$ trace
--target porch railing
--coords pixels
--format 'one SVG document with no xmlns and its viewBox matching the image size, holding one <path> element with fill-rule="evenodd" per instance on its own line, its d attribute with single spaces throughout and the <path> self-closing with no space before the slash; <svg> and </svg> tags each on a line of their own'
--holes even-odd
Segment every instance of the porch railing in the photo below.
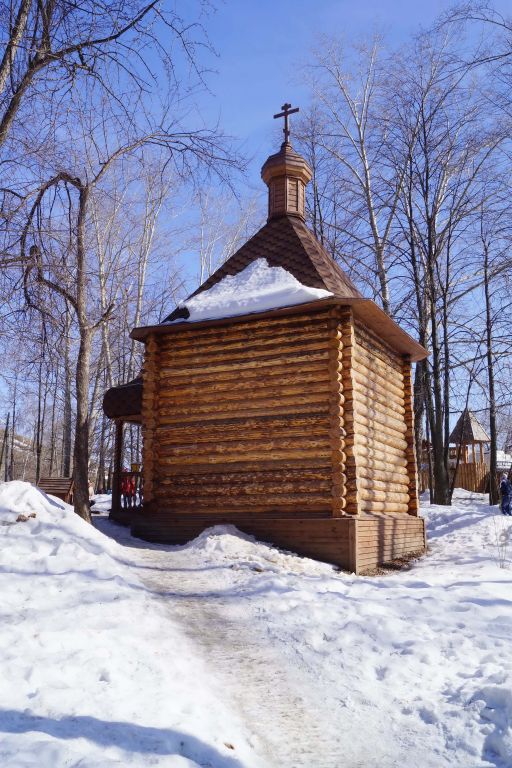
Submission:
<svg viewBox="0 0 512 768">
<path fill-rule="evenodd" d="M 143 472 L 121 471 L 118 476 L 114 473 L 112 493 L 112 508 L 111 510 L 114 515 L 118 513 L 137 512 L 142 510 L 143 504 Z"/>
</svg>

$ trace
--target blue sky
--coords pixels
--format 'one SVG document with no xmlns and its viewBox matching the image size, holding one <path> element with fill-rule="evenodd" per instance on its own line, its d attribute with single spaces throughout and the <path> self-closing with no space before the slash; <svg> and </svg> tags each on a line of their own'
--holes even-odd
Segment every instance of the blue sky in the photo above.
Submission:
<svg viewBox="0 0 512 768">
<path fill-rule="evenodd" d="M 428 26 L 452 4 L 442 0 L 431 0 L 422 3 L 411 0 L 315 0 L 220 0 L 216 11 L 204 22 L 211 40 L 220 57 L 212 64 L 218 72 L 207 79 L 214 97 L 203 97 L 201 106 L 205 119 L 218 117 L 226 132 L 243 141 L 245 150 L 254 158 L 250 168 L 250 180 L 256 183 L 260 168 L 270 151 L 277 149 L 279 135 L 272 117 L 285 101 L 304 107 L 308 104 L 308 91 L 299 69 L 311 59 L 311 53 L 323 34 L 339 36 L 348 41 L 369 37 L 375 32 L 381 33 L 393 44 L 404 42 L 422 26 Z"/>
</svg>

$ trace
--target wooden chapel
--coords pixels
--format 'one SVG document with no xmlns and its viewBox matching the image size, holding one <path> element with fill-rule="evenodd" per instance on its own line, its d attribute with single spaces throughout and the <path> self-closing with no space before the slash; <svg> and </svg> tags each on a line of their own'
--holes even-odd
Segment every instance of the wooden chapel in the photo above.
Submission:
<svg viewBox="0 0 512 768">
<path fill-rule="evenodd" d="M 228 277 L 240 275 L 258 259 L 265 259 L 270 268 L 281 267 L 302 285 L 327 292 L 324 298 L 244 314 L 193 321 L 186 303 L 160 324 L 133 329 L 131 336 L 146 345 L 142 378 L 106 392 L 104 408 L 117 422 L 141 420 L 143 436 L 144 501 L 142 510 L 131 516 L 132 534 L 147 540 L 182 544 L 212 525 L 230 523 L 266 542 L 361 573 L 397 558 L 425 551 L 425 526 L 419 512 L 410 365 L 428 353 L 372 301 L 365 299 L 305 224 L 305 188 L 312 176 L 308 164 L 291 146 L 285 124 L 285 139 L 279 151 L 266 160 L 261 175 L 268 188 L 268 222 L 191 295 L 198 298 Z"/>
</svg>

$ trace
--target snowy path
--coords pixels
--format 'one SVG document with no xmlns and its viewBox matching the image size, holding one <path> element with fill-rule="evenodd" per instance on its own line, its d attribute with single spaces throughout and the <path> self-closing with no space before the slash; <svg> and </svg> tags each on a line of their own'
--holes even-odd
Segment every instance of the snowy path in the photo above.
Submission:
<svg viewBox="0 0 512 768">
<path fill-rule="evenodd" d="M 397 768 L 408 762 L 427 768 L 510 768 L 512 764 L 512 657 L 509 652 L 512 629 L 512 524 L 486 505 L 484 497 L 459 492 L 458 506 L 448 508 L 424 507 L 429 516 L 430 556 L 417 562 L 410 571 L 366 579 L 336 572 L 331 566 L 292 556 L 227 530 L 210 530 L 184 548 L 151 546 L 131 539 L 125 530 L 102 521 L 105 532 L 116 537 L 153 595 L 190 639 L 192 648 L 220 685 L 220 698 L 238 715 L 248 731 L 255 756 L 265 755 L 268 768 Z"/>
<path fill-rule="evenodd" d="M 302 673 L 300 665 L 292 666 L 283 655 L 281 645 L 273 643 L 266 630 L 265 624 L 256 618 L 261 609 L 246 597 L 261 597 L 264 601 L 264 595 L 249 595 L 233 588 L 233 569 L 230 565 L 213 566 L 203 565 L 187 550 L 157 548 L 131 539 L 125 530 L 104 519 L 97 526 L 121 543 L 135 545 L 127 554 L 129 560 L 137 566 L 138 575 L 158 599 L 165 601 L 173 622 L 178 622 L 200 656 L 222 682 L 223 701 L 239 715 L 251 734 L 251 742 L 257 754 L 266 761 L 260 768 L 321 768 L 339 768 L 343 763 L 339 738 L 341 724 L 333 716 L 325 721 L 325 693 L 315 689 L 310 677 Z M 243 569 L 235 581 L 245 582 Z M 350 768 L 359 768 L 354 762 Z"/>
</svg>

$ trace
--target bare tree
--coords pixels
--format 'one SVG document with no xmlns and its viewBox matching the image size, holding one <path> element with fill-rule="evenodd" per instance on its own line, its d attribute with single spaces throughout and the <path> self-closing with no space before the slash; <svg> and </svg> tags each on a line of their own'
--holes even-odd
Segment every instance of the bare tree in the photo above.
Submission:
<svg viewBox="0 0 512 768">
<path fill-rule="evenodd" d="M 314 97 L 319 106 L 312 114 L 309 127 L 302 133 L 307 137 L 313 159 L 318 155 L 318 148 L 335 160 L 338 167 L 337 182 L 333 180 L 331 168 L 331 191 L 337 190 L 337 207 L 345 208 L 347 224 L 337 213 L 336 228 L 345 229 L 352 246 L 359 245 L 367 264 L 369 253 L 373 260 L 379 288 L 377 294 L 386 313 L 391 314 L 388 261 L 394 220 L 405 177 L 405 157 L 394 151 L 394 138 L 390 129 L 392 113 L 390 106 L 391 92 L 388 87 L 388 74 L 379 61 L 380 44 L 377 39 L 369 46 L 360 46 L 356 51 L 356 63 L 350 61 L 350 55 L 335 40 L 325 40 L 314 68 Z M 320 214 L 318 194 L 318 174 L 315 174 L 314 199 L 315 221 Z M 311 142 L 314 135 L 316 148 Z"/>
<path fill-rule="evenodd" d="M 169 67 L 174 65 L 170 55 L 160 43 L 159 34 L 172 35 L 183 47 L 186 56 L 193 65 L 196 43 L 193 36 L 195 25 L 187 22 L 169 8 L 163 10 L 158 2 L 141 2 L 137 0 L 84 0 L 78 4 L 57 0 L 9 0 L 0 6 L 0 25 L 2 43 L 0 65 L 0 148 L 4 143 L 8 134 L 25 103 L 29 108 L 40 92 L 44 92 L 47 104 L 49 92 L 57 95 L 81 86 L 84 77 L 92 79 L 121 105 L 119 89 L 113 90 L 114 75 L 129 78 L 130 88 L 145 89 L 147 77 L 152 76 L 148 67 L 143 65 L 144 76 L 139 66 L 142 62 L 142 50 L 149 41 L 162 56 Z"/>
</svg>

